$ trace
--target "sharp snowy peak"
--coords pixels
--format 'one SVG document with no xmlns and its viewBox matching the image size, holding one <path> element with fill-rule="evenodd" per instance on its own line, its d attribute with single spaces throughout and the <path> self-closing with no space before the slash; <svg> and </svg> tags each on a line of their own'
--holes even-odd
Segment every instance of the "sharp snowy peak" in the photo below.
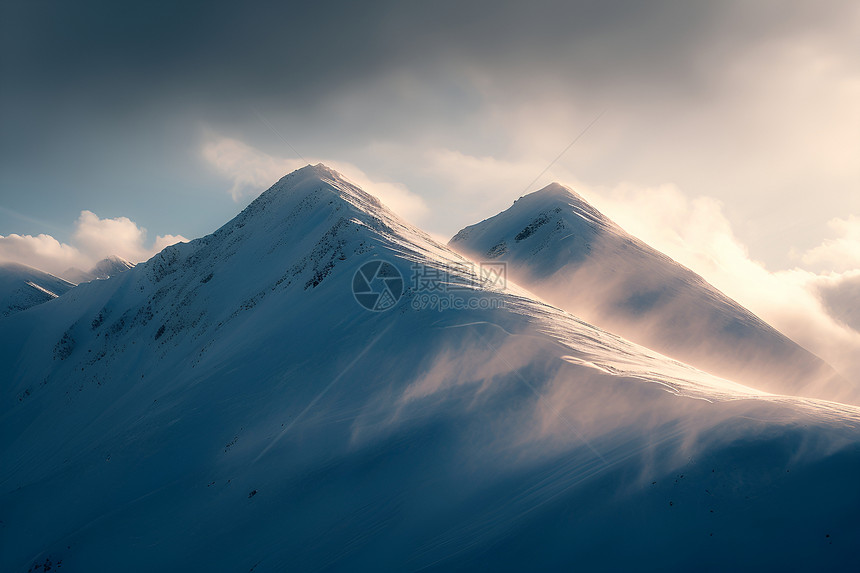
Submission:
<svg viewBox="0 0 860 573">
<path fill-rule="evenodd" d="M 55 301 L 0 321 L 0 460 L 0 505 L 3 509 L 0 570 L 23 571 L 58 564 L 69 570 L 180 571 L 327 571 L 632 569 L 646 562 L 656 569 L 849 568 L 858 562 L 851 540 L 859 535 L 860 408 L 762 393 L 675 362 L 583 322 L 520 291 L 486 282 L 465 259 L 400 220 L 371 196 L 320 164 L 287 175 L 213 235 L 173 247 L 119 275 L 81 285 Z M 382 283 L 394 296 L 383 312 L 368 311 L 358 294 Z M 403 288 L 390 288 L 400 274 Z"/>
<path fill-rule="evenodd" d="M 71 289 L 75 285 L 63 279 L 28 266 L 14 263 L 0 263 L 0 318 L 10 315 L 54 299 Z"/>
<path fill-rule="evenodd" d="M 97 263 L 88 271 L 83 271 L 77 268 L 72 267 L 63 272 L 63 276 L 68 280 L 77 284 L 97 279 L 106 279 L 112 276 L 128 270 L 134 266 L 134 264 L 116 255 L 110 255 Z"/>
<path fill-rule="evenodd" d="M 603 328 L 705 370 L 770 392 L 793 393 L 836 399 L 857 394 L 854 388 L 820 359 L 806 351 L 705 281 L 702 277 L 625 232 L 570 189 L 556 183 L 519 199 L 508 210 L 459 232 L 448 245 L 476 259 L 507 262 L 509 276 L 545 300 Z"/>
</svg>

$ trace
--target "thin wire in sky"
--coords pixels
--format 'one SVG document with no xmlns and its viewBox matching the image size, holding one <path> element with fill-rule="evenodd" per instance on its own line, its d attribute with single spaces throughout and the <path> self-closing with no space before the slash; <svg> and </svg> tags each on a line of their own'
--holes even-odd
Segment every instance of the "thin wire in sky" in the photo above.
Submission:
<svg viewBox="0 0 860 573">
<path fill-rule="evenodd" d="M 37 219 L 23 214 L 9 208 L 0 205 L 0 213 L 27 223 L 35 225 L 39 228 L 45 228 L 50 229 L 56 232 L 65 232 L 65 230 L 41 219 Z"/>
<path fill-rule="evenodd" d="M 549 170 L 557 161 L 563 157 L 578 140 L 586 134 L 589 130 L 604 114 L 607 111 L 604 109 L 565 147 L 563 151 L 556 156 L 534 179 L 523 189 L 523 194 Z"/>
<path fill-rule="evenodd" d="M 282 140 L 303 163 L 308 163 L 299 152 L 286 139 L 280 132 L 276 130 L 274 126 L 263 116 L 255 106 L 251 105 L 250 107 L 261 121 L 263 123 L 280 139 Z"/>
</svg>

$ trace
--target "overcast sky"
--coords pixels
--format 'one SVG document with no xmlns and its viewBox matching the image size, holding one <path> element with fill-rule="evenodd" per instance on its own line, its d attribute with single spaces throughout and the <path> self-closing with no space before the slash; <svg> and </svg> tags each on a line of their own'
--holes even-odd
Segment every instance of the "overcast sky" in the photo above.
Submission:
<svg viewBox="0 0 860 573">
<path fill-rule="evenodd" d="M 139 261 L 177 237 L 194 238 L 214 230 L 287 171 L 309 162 L 324 161 L 379 195 L 406 218 L 443 238 L 508 206 L 515 198 L 554 180 L 573 187 L 618 222 L 739 297 L 737 260 L 765 274 L 801 272 L 816 277 L 860 270 L 860 5 L 856 2 L 727 1 L 391 2 L 346 3 L 320 2 L 250 4 L 227 2 L 5 2 L 0 13 L 2 72 L 0 83 L 0 258 L 25 258 L 52 271 L 68 263 L 84 264 L 111 249 Z M 595 118 L 600 118 L 538 181 L 532 182 Z"/>
</svg>

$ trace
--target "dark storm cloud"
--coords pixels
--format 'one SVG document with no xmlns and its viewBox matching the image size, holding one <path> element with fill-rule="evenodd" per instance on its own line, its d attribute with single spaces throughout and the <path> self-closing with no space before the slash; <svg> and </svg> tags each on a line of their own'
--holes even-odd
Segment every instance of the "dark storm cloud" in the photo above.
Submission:
<svg viewBox="0 0 860 573">
<path fill-rule="evenodd" d="M 748 47 L 802 34 L 824 34 L 840 24 L 851 4 L 829 3 L 824 7 L 787 2 L 586 1 L 570 2 L 376 2 L 235 3 L 231 2 L 6 2 L 2 10 L 2 86 L 0 90 L 0 194 L 28 191 L 43 199 L 65 201 L 68 221 L 89 189 L 118 188 L 117 180 L 158 182 L 182 190 L 182 180 L 201 177 L 177 163 L 177 157 L 190 157 L 199 146 L 196 133 L 203 124 L 265 148 L 264 135 L 275 141 L 249 108 L 256 106 L 297 132 L 302 153 L 335 155 L 373 138 L 396 142 L 438 136 L 454 148 L 478 155 L 494 155 L 509 133 L 467 123 L 490 103 L 510 111 L 542 90 L 560 93 L 592 114 L 591 108 L 710 97 L 727 87 L 719 81 L 726 62 L 742 59 Z M 20 201 L 6 207 L 28 211 Z"/>
<path fill-rule="evenodd" d="M 548 79 L 573 91 L 601 96 L 608 89 L 637 98 L 653 91 L 676 94 L 712 88 L 708 78 L 720 69 L 721 60 L 734 57 L 751 42 L 762 42 L 799 24 L 827 29 L 839 15 L 835 4 L 813 10 L 788 3 L 743 3 L 743 13 L 736 4 L 668 1 L 490 2 L 402 2 L 378 1 L 365 3 L 338 2 L 264 3 L 201 2 L 197 3 L 18 2 L 3 8 L 3 118 L 5 127 L 21 137 L 4 137 L 4 152 L 40 141 L 32 135 L 77 117 L 93 122 L 126 122 L 135 116 L 171 118 L 186 113 L 205 119 L 227 119 L 245 113 L 244 104 L 275 104 L 307 113 L 312 108 L 397 70 L 425 79 L 429 91 L 458 81 L 452 71 L 462 69 L 485 74 L 495 88 L 526 99 L 535 82 Z"/>
<path fill-rule="evenodd" d="M 419 131 L 439 121 L 452 121 L 483 104 L 462 78 L 483 73 L 503 97 L 526 98 L 542 74 L 566 83 L 582 83 L 595 93 L 611 78 L 645 77 L 650 82 L 686 82 L 692 70 L 689 44 L 701 38 L 716 19 L 711 9 L 691 8 L 684 2 L 545 2 L 541 3 L 457 2 L 410 3 L 378 1 L 369 3 L 325 2 L 235 4 L 231 2 L 172 3 L 50 2 L 7 3 L 3 9 L 2 48 L 3 87 L 0 98 L 3 127 L 0 148 L 7 177 L 3 186 L 26 184 L 34 169 L 68 173 L 91 168 L 97 158 L 110 159 L 118 140 L 145 148 L 186 147 L 192 144 L 173 134 L 178 125 L 247 123 L 250 104 L 307 119 L 333 99 L 341 101 L 392 73 L 407 73 L 414 83 L 406 93 L 375 96 L 378 112 L 347 120 L 373 122 L 375 130 Z M 361 125 L 350 125 L 348 132 L 362 138 Z M 107 162 L 118 166 L 122 158 Z"/>
<path fill-rule="evenodd" d="M 293 98 L 302 103 L 354 82 L 372 81 L 376 75 L 394 67 L 419 68 L 432 64 L 469 64 L 497 71 L 540 66 L 566 76 L 599 77 L 622 74 L 678 81 L 701 72 L 707 50 L 729 51 L 783 32 L 797 23 L 829 25 L 838 10 L 801 8 L 789 3 L 760 3 L 741 12 L 734 4 L 668 1 L 581 2 L 341 2 L 263 3 L 203 2 L 199 3 L 21 2 L 4 9 L 4 68 L 14 93 L 46 97 L 48 93 L 106 102 L 112 96 L 143 99 L 182 92 L 212 103 L 249 93 Z"/>
<path fill-rule="evenodd" d="M 485 67 L 496 73 L 540 66 L 571 78 L 604 77 L 620 73 L 679 80 L 695 71 L 697 49 L 732 11 L 688 2 L 545 2 L 541 3 L 457 2 L 410 3 L 377 1 L 370 3 L 339 3 L 321 2 L 245 4 L 218 2 L 192 3 L 57 3 L 23 2 L 5 9 L 3 49 L 7 96 L 113 107 L 154 98 L 193 97 L 196 104 L 217 106 L 247 96 L 291 99 L 303 105 L 358 82 L 367 82 L 393 68 L 418 70 L 433 65 Z"/>
<path fill-rule="evenodd" d="M 603 76 L 621 71 L 643 74 L 650 70 L 679 74 L 677 62 L 687 57 L 689 47 L 715 17 L 707 9 L 687 7 L 689 3 L 593 2 L 528 4 L 437 2 L 433 3 L 376 2 L 369 3 L 325 2 L 241 4 L 226 2 L 183 3 L 23 2 L 5 5 L 3 17 L 3 157 L 27 158 L 38 151 L 43 154 L 53 141 L 44 134 L 72 132 L 82 136 L 97 129 L 95 124 L 127 124 L 139 116 L 157 116 L 166 122 L 183 113 L 210 120 L 246 114 L 247 103 L 270 104 L 309 112 L 309 108 L 397 68 L 433 79 L 429 68 L 469 66 L 487 70 L 504 87 L 514 89 L 522 68 L 550 70 L 562 76 Z"/>
</svg>

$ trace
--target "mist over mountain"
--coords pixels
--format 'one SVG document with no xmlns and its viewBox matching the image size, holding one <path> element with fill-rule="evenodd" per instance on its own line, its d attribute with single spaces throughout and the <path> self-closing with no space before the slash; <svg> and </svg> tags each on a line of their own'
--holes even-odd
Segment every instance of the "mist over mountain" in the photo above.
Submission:
<svg viewBox="0 0 860 573">
<path fill-rule="evenodd" d="M 711 372 L 770 392 L 799 394 L 830 399 L 858 399 L 858 388 L 813 354 L 809 353 L 693 272 L 626 232 L 567 187 L 555 183 L 517 200 L 509 209 L 475 225 L 464 228 L 448 243 L 451 247 L 478 260 L 504 261 L 512 278 L 548 302 L 594 324 L 677 359 Z"/>
<path fill-rule="evenodd" d="M 853 541 L 860 533 L 860 407 L 767 392 L 703 372 L 594 326 L 512 284 L 500 284 L 475 263 L 398 218 L 379 201 L 322 164 L 289 173 L 213 234 L 166 248 L 149 260 L 110 278 L 81 284 L 59 298 L 0 320 L 0 504 L 3 508 L 0 569 L 153 571 L 416 570 L 443 571 L 606 570 L 847 569 L 859 564 Z M 517 232 L 522 242 L 558 222 L 536 220 Z"/>
<path fill-rule="evenodd" d="M 823 302 L 831 313 L 845 324 L 860 333 L 860 275 L 846 278 L 838 284 L 822 287 L 820 291 Z"/>
</svg>

